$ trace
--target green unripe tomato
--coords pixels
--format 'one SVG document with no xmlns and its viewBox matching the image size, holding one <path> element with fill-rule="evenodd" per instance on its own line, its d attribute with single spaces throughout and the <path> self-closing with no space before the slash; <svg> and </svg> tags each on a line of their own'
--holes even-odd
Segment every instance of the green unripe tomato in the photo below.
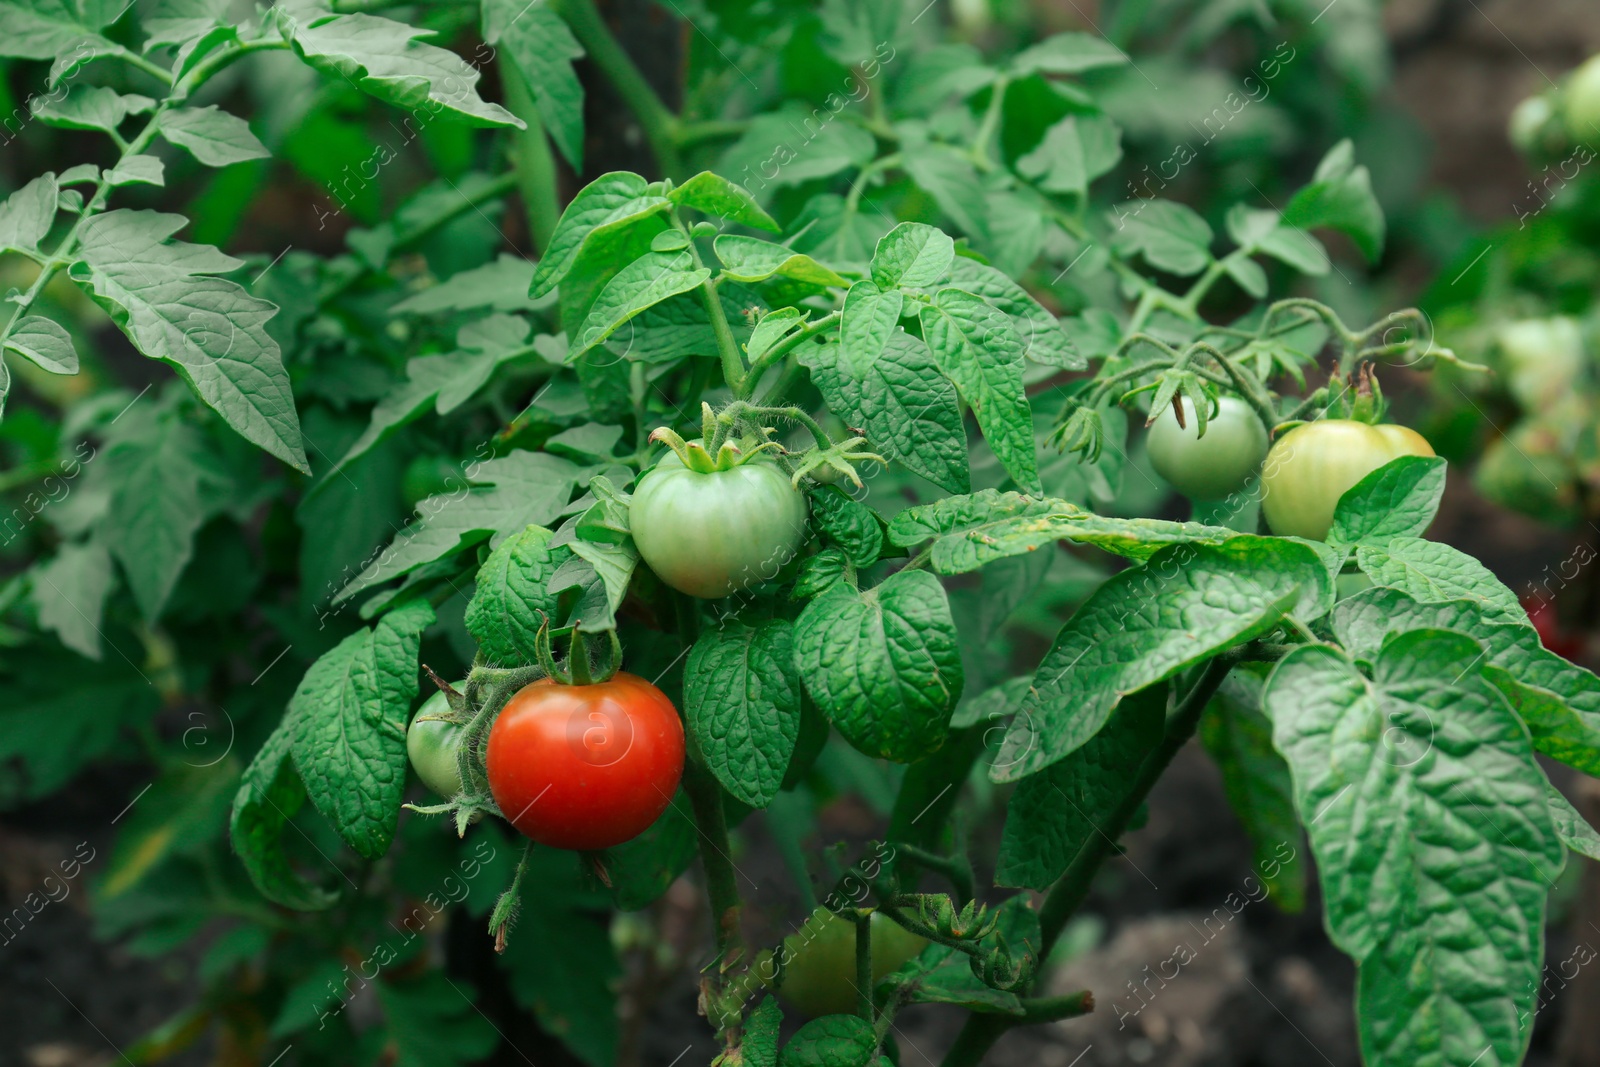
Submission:
<svg viewBox="0 0 1600 1067">
<path fill-rule="evenodd" d="M 450 799 L 462 791 L 456 754 L 466 731 L 462 725 L 441 720 L 423 721 L 423 717 L 448 713 L 449 708 L 444 692 L 440 691 L 427 698 L 407 730 L 406 743 L 409 759 L 419 778 L 428 789 L 443 798 Z M 465 683 L 457 683 L 459 690 Z"/>
<path fill-rule="evenodd" d="M 782 942 L 785 955 L 780 996 L 798 1010 L 812 1017 L 855 1012 L 857 1001 L 855 977 L 855 924 L 820 907 L 800 929 Z M 871 918 L 873 979 L 875 983 L 921 952 L 927 942 L 876 911 Z"/>
<path fill-rule="evenodd" d="M 1327 419 L 1295 427 L 1276 442 L 1267 456 L 1262 475 L 1262 512 L 1274 534 L 1323 540 L 1331 527 L 1336 506 L 1343 495 L 1372 471 L 1401 456 L 1431 456 L 1435 454 L 1429 443 L 1412 429 L 1396 425 L 1373 425 L 1349 420 Z"/>
<path fill-rule="evenodd" d="M 1233 396 L 1221 396 L 1215 413 L 1209 418 L 1204 436 L 1199 436 L 1197 415 L 1186 399 L 1179 400 L 1184 406 L 1185 426 L 1180 427 L 1170 406 L 1165 406 L 1148 431 L 1147 444 L 1152 465 L 1163 478 L 1189 498 L 1197 500 L 1222 500 L 1243 488 L 1259 468 L 1268 450 L 1267 431 L 1248 403 Z"/>
<path fill-rule="evenodd" d="M 1548 96 L 1540 94 L 1525 98 L 1515 107 L 1508 122 L 1508 137 L 1515 148 L 1525 156 L 1532 157 L 1548 149 L 1553 142 L 1563 138 L 1564 132 L 1556 122 L 1557 117 L 1556 108 Z"/>
<path fill-rule="evenodd" d="M 805 536 L 807 509 L 805 499 L 780 467 L 760 455 L 728 470 L 704 473 L 686 468 L 675 453 L 669 452 L 640 482 L 630 505 L 630 528 L 641 557 L 667 585 L 697 598 L 716 599 L 771 579 L 794 557 Z"/>
<path fill-rule="evenodd" d="M 1575 141 L 1588 144 L 1600 144 L 1600 56 L 1594 56 L 1574 71 L 1566 85 L 1564 114 L 1568 131 Z"/>
</svg>

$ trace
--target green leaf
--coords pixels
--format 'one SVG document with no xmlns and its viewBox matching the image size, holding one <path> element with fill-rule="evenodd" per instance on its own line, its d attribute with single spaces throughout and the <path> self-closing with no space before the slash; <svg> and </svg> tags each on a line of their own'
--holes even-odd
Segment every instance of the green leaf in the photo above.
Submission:
<svg viewBox="0 0 1600 1067">
<path fill-rule="evenodd" d="M 1316 854 L 1330 936 L 1359 963 L 1357 1008 L 1363 1060 L 1378 1067 L 1423 1062 L 1514 1065 L 1526 1050 L 1540 970 L 1546 901 L 1565 857 L 1548 808 L 1546 785 L 1520 723 L 1471 665 L 1483 652 L 1468 636 L 1421 629 L 1397 636 L 1379 655 L 1369 682 L 1340 651 L 1326 645 L 1300 646 L 1277 664 L 1262 695 L 1276 746 L 1292 767 L 1296 803 Z"/>
<path fill-rule="evenodd" d="M 230 824 L 230 842 L 254 885 L 267 899 L 282 906 L 300 910 L 323 910 L 336 902 L 337 895 L 302 879 L 294 870 L 281 844 L 283 830 L 308 797 L 290 757 L 293 736 L 292 725 L 287 716 L 274 730 L 245 771 L 234 800 Z"/>
<path fill-rule="evenodd" d="M 486 0 L 482 5 L 482 30 L 486 44 L 501 50 L 511 66 L 527 83 L 544 128 L 575 172 L 582 172 L 584 90 L 572 64 L 586 54 L 558 12 L 551 5 L 536 3 L 531 5 L 515 0 Z"/>
<path fill-rule="evenodd" d="M 1311 549 L 1275 538 L 1240 537 L 1220 545 L 1191 544 L 1164 548 L 1142 566 L 1121 571 L 1098 588 L 1063 627 L 1035 673 L 1032 689 L 1007 734 L 990 774 L 994 781 L 1017 781 L 1064 758 L 1097 734 L 1122 698 L 1269 631 L 1294 608 L 1306 589 L 1328 584 L 1327 572 Z"/>
<path fill-rule="evenodd" d="M 889 523 L 888 536 L 891 543 L 907 549 L 933 538 L 929 563 L 936 573 L 949 575 L 969 572 L 1001 558 L 1036 550 L 1039 546 L 1066 538 L 1087 513 L 1067 501 L 988 489 L 969 495 L 951 497 L 901 511 Z"/>
<path fill-rule="evenodd" d="M 530 310 L 537 306 L 528 294 L 535 267 L 527 260 L 503 252 L 491 263 L 452 274 L 448 279 L 414 294 L 389 307 L 390 314 L 434 315 L 443 312 L 484 309 L 509 312 Z"/>
<path fill-rule="evenodd" d="M 28 59 L 50 60 L 69 52 L 91 57 L 108 53 L 125 54 L 125 50 L 96 32 L 103 27 L 90 11 L 80 15 L 76 6 L 65 0 L 9 0 L 0 4 L 0 55 Z"/>
<path fill-rule="evenodd" d="M 829 546 L 802 561 L 790 596 L 796 600 L 807 600 L 820 595 L 839 582 L 846 580 L 852 565 L 844 550 L 836 546 Z"/>
<path fill-rule="evenodd" d="M 469 545 L 492 538 L 491 544 L 525 529 L 529 524 L 550 525 L 560 516 L 569 501 L 579 468 L 568 460 L 542 453 L 520 451 L 472 465 L 463 473 L 471 487 L 450 494 L 427 498 L 418 507 L 419 516 L 396 537 L 391 545 L 335 596 L 335 605 L 372 586 L 398 578 L 415 569 Z"/>
<path fill-rule="evenodd" d="M 1519 622 L 1526 618 L 1514 592 L 1503 585 L 1477 560 L 1447 545 L 1418 537 L 1396 536 L 1383 546 L 1358 545 L 1356 555 L 1358 566 L 1375 584 L 1395 588 L 1422 602 L 1438 602 L 1462 599 L 1474 601 L 1486 616 Z"/>
<path fill-rule="evenodd" d="M 906 145 L 902 150 L 903 167 L 921 189 L 930 195 L 949 219 L 967 236 L 981 240 L 987 236 L 987 220 L 983 209 L 985 202 L 982 181 L 968 156 L 954 147 L 934 142 L 923 141 Z"/>
<path fill-rule="evenodd" d="M 1023 341 L 1027 357 L 1037 362 L 1070 370 L 1087 369 L 1087 358 L 1082 354 L 1056 318 L 1025 290 L 1000 271 L 966 257 L 957 257 L 952 265 L 951 281 L 956 287 L 979 296 L 1008 315 Z"/>
<path fill-rule="evenodd" d="M 997 885 L 1048 888 L 1066 869 L 1083 846 L 1095 838 L 1127 796 L 1137 768 L 1163 737 L 1169 688 L 1162 683 L 1127 697 L 1092 738 L 1060 761 L 1022 780 L 1008 805 L 995 878 Z"/>
<path fill-rule="evenodd" d="M 1181 276 L 1194 275 L 1205 269 L 1214 260 L 1209 249 L 1214 234 L 1205 220 L 1187 206 L 1170 201 L 1138 199 L 1113 208 L 1110 220 L 1117 228 L 1111 239 L 1112 249 L 1124 257 L 1140 255 L 1153 267 Z"/>
<path fill-rule="evenodd" d="M 141 353 L 168 364 L 240 435 L 301 471 L 309 473 L 293 398 L 278 344 L 266 333 L 265 322 L 278 312 L 275 305 L 254 297 L 236 283 L 213 275 L 238 269 L 243 263 L 209 246 L 167 240 L 188 221 L 181 216 L 147 211 L 116 210 L 89 219 L 82 228 L 78 262 L 70 268 L 73 280 L 88 288 Z"/>
<path fill-rule="evenodd" d="M 52 173 L 46 173 L 30 181 L 0 203 L 0 250 L 15 250 L 32 253 L 39 252 L 39 243 L 47 234 L 56 215 L 59 192 L 56 176 Z"/>
<path fill-rule="evenodd" d="M 35 567 L 32 573 L 33 598 L 38 610 L 38 624 L 41 629 L 54 631 L 65 646 L 90 659 L 100 660 L 102 656 L 100 626 L 105 602 L 113 583 L 111 559 L 105 545 L 95 541 L 63 545 L 52 559 Z"/>
<path fill-rule="evenodd" d="M 702 171 L 671 190 L 667 195 L 674 203 L 754 228 L 779 233 L 783 229 L 756 201 L 748 190 L 710 171 Z"/>
<path fill-rule="evenodd" d="M 1128 56 L 1111 42 L 1091 34 L 1079 32 L 1067 32 L 1054 35 L 1020 53 L 1012 60 L 1011 67 L 1015 77 L 1037 72 L 1048 74 L 1079 74 L 1091 70 L 1120 66 L 1129 62 Z"/>
<path fill-rule="evenodd" d="M 902 967 L 900 974 L 916 973 L 906 984 L 906 989 L 896 995 L 905 997 L 905 1003 L 934 1003 L 951 1004 L 979 1013 L 1021 1016 L 1024 1010 L 1016 994 L 992 988 L 975 977 L 968 954 L 941 944 L 930 944 L 917 958 Z"/>
<path fill-rule="evenodd" d="M 711 276 L 708 269 L 695 267 L 688 250 L 673 252 L 649 252 L 627 265 L 606 284 L 590 307 L 583 325 L 574 338 L 568 358 L 578 356 L 604 341 L 621 326 L 643 311 L 669 297 L 697 288 Z"/>
<path fill-rule="evenodd" d="M 369 14 L 321 15 L 305 21 L 285 17 L 279 21 L 296 53 L 315 68 L 335 75 L 377 98 L 410 112 L 480 126 L 511 126 L 525 129 L 525 124 L 499 105 L 485 102 L 476 92 L 479 72 L 454 53 L 420 41 L 435 32 Z"/>
<path fill-rule="evenodd" d="M 720 235 L 714 242 L 715 253 L 724 265 L 722 275 L 734 281 L 757 282 L 780 276 L 809 285 L 843 287 L 850 286 L 848 280 L 804 254 L 795 252 L 787 246 L 754 238 L 735 235 Z"/>
<path fill-rule="evenodd" d="M 606 850 L 604 863 L 611 882 L 610 893 L 613 905 L 623 911 L 640 911 L 662 897 L 698 854 L 700 840 L 698 830 L 690 814 L 691 804 L 681 789 L 654 824 L 637 837 Z"/>
<path fill-rule="evenodd" d="M 809 603 L 795 624 L 795 661 L 809 694 L 846 739 L 864 754 L 907 764 L 936 751 L 945 741 L 950 713 L 960 696 L 963 676 L 957 637 L 945 593 L 936 578 L 926 572 L 902 570 L 865 594 L 841 583 Z"/>
<path fill-rule="evenodd" d="M 974 494 L 951 497 L 902 511 L 889 523 L 889 541 L 906 549 L 933 538 L 929 563 L 937 574 L 966 573 L 998 560 L 1035 551 L 1038 547 L 1060 539 L 1090 545 L 1128 558 L 1145 560 L 1165 546 L 1176 544 L 1221 544 L 1242 535 L 1226 528 L 1151 519 L 1122 519 L 1097 516 L 1065 500 L 987 489 Z"/>
<path fill-rule="evenodd" d="M 898 225 L 878 241 L 871 263 L 872 281 L 882 290 L 888 291 L 897 287 L 925 288 L 934 286 L 947 274 L 954 258 L 954 244 L 952 239 L 937 228 L 919 223 L 906 222 Z"/>
<path fill-rule="evenodd" d="M 904 303 L 904 294 L 898 289 L 882 290 L 875 281 L 863 279 L 852 285 L 846 297 L 841 324 L 840 343 L 845 366 L 854 380 L 867 379 L 891 338 L 896 334 Z"/>
<path fill-rule="evenodd" d="M 405 735 L 412 702 L 418 693 L 418 657 L 422 631 L 434 622 L 434 611 L 426 600 L 411 600 L 382 617 L 375 626 L 352 634 L 312 664 L 294 693 L 287 713 L 293 734 L 293 759 L 312 801 L 345 840 L 363 859 L 377 859 L 386 853 L 394 833 L 405 786 L 407 764 Z"/>
<path fill-rule="evenodd" d="M 488 383 L 502 363 L 527 356 L 528 321 L 516 316 L 495 314 L 462 327 L 458 334 L 459 351 L 443 355 L 418 356 L 408 361 L 405 380 L 394 385 L 371 410 L 369 424 L 333 467 L 336 475 L 431 408 L 443 416 L 471 399 Z M 324 477 L 312 491 L 317 492 L 330 481 Z"/>
<path fill-rule="evenodd" d="M 749 358 L 753 361 L 762 356 L 775 345 L 791 336 L 793 332 L 804 325 L 808 313 L 793 307 L 784 307 L 763 315 L 756 324 L 745 347 Z"/>
<path fill-rule="evenodd" d="M 156 105 L 149 97 L 134 93 L 127 96 L 99 86 L 76 85 L 62 99 L 48 99 L 35 113 L 40 121 L 49 126 L 61 126 L 62 130 L 93 130 L 114 134 L 128 116 L 145 114 Z"/>
<path fill-rule="evenodd" d="M 1033 179 L 1038 188 L 1047 192 L 1086 196 L 1089 184 L 1113 169 L 1122 158 L 1121 131 L 1111 120 L 1102 116 L 1069 115 L 1050 127 L 1036 148 L 1018 159 L 1016 165 L 1018 172 Z"/>
<path fill-rule="evenodd" d="M 1272 744 L 1272 724 L 1261 711 L 1262 676 L 1237 666 L 1226 678 L 1205 711 L 1199 727 L 1199 738 L 1218 766 L 1229 803 L 1247 831 L 1252 847 L 1252 866 L 1282 911 L 1296 913 L 1305 907 L 1307 870 L 1300 850 L 1301 832 L 1293 802 L 1291 778 L 1288 766 Z"/>
<path fill-rule="evenodd" d="M 761 1003 L 747 1018 L 741 1034 L 738 1050 L 741 1059 L 735 1063 L 730 1063 L 726 1067 L 778 1067 L 779 1047 L 779 1029 L 782 1017 L 782 1013 L 777 1001 L 772 996 L 766 996 Z"/>
<path fill-rule="evenodd" d="M 1040 494 L 1031 411 L 1023 388 L 1024 344 L 1007 316 L 980 298 L 955 288 L 940 289 L 932 306 L 924 306 L 920 312 L 924 338 L 942 372 L 948 376 L 971 407 L 987 442 L 1020 489 Z"/>
<path fill-rule="evenodd" d="M 554 289 L 573 267 L 586 244 L 616 234 L 635 221 L 670 207 L 671 202 L 665 197 L 646 193 L 648 183 L 639 175 L 629 172 L 608 172 L 585 186 L 566 206 L 534 275 L 529 292 L 531 298 L 538 298 Z"/>
<path fill-rule="evenodd" d="M 1354 658 L 1375 660 L 1384 643 L 1393 635 L 1420 628 L 1450 629 L 1470 636 L 1488 651 L 1481 670 L 1500 689 L 1527 724 L 1536 749 L 1592 775 L 1600 775 L 1600 678 L 1543 648 L 1536 631 L 1529 625 L 1485 615 L 1479 603 L 1468 601 L 1421 603 L 1398 590 L 1379 587 L 1365 590 L 1337 603 L 1331 618 L 1334 633 Z"/>
<path fill-rule="evenodd" d="M 741 138 L 727 148 L 715 170 L 730 176 L 757 195 L 764 194 L 769 187 L 801 184 L 819 178 L 830 177 L 847 168 L 862 166 L 874 157 L 877 145 L 871 133 L 847 121 L 837 121 L 831 112 L 807 109 L 802 105 L 786 105 L 771 113 L 751 117 Z"/>
<path fill-rule="evenodd" d="M 136 94 L 125 95 L 104 87 L 74 86 L 63 98 L 45 102 L 36 113 L 40 120 L 51 126 L 114 133 L 130 114 L 149 113 L 155 102 L 148 97 Z"/>
<path fill-rule="evenodd" d="M 58 374 L 76 374 L 80 366 L 69 332 L 52 320 L 38 315 L 28 315 L 17 324 L 5 342 L 5 350 L 19 354 L 47 371 Z"/>
<path fill-rule="evenodd" d="M 689 653 L 684 674 L 685 717 L 708 766 L 731 795 L 752 807 L 764 808 L 777 796 L 798 737 L 801 707 L 801 685 L 794 666 L 793 634 L 789 622 L 771 619 L 754 627 L 735 621 L 702 634 Z"/>
<path fill-rule="evenodd" d="M 246 121 L 215 106 L 202 108 L 180 108 L 163 112 L 160 117 L 159 128 L 162 135 L 170 142 L 186 149 L 202 164 L 213 167 L 221 167 L 254 159 L 270 157 L 270 152 L 255 136 Z"/>
<path fill-rule="evenodd" d="M 882 548 L 883 532 L 876 514 L 865 504 L 852 498 L 838 486 L 828 485 L 813 488 L 808 492 L 812 522 L 835 543 L 843 547 L 856 567 L 865 569 L 878 560 Z"/>
<path fill-rule="evenodd" d="M 970 486 L 966 436 L 955 387 L 939 371 L 924 342 L 901 331 L 895 331 L 875 360 L 859 376 L 842 356 L 840 345 L 802 345 L 798 358 L 809 370 L 830 411 L 855 428 L 862 429 L 873 449 L 949 492 L 966 492 Z"/>
<path fill-rule="evenodd" d="M 1304 274 L 1315 277 L 1325 275 L 1331 270 L 1331 260 L 1323 245 L 1318 239 L 1301 229 L 1291 226 L 1280 226 L 1261 240 L 1258 247 L 1260 251 L 1285 263 Z"/>
<path fill-rule="evenodd" d="M 580 589 L 579 601 L 573 615 L 561 624 L 579 626 L 588 633 L 616 628 L 615 613 L 625 598 L 640 557 L 629 527 L 629 496 L 616 490 L 603 475 L 591 479 L 591 488 L 600 499 L 582 514 L 574 517 L 558 530 L 551 547 L 569 546 L 574 557 L 563 562 L 550 579 L 550 594 L 558 596 L 568 589 Z"/>
<path fill-rule="evenodd" d="M 542 623 L 555 612 L 555 602 L 546 587 L 561 557 L 550 549 L 551 530 L 532 524 L 500 544 L 478 570 L 473 596 L 466 610 L 465 626 L 478 642 L 480 652 L 491 665 L 510 667 L 536 663 L 535 641 Z"/>
<path fill-rule="evenodd" d="M 146 184 L 158 186 L 164 186 L 164 167 L 160 159 L 150 155 L 139 154 L 124 157 L 114 168 L 105 171 L 105 179 L 111 186 L 122 186 L 132 184 Z"/>
<path fill-rule="evenodd" d="M 1439 457 L 1404 456 L 1391 461 L 1366 476 L 1342 496 L 1336 508 L 1328 542 L 1336 545 L 1371 544 L 1381 546 L 1396 537 L 1419 537 L 1432 521 L 1444 492 L 1446 461 Z"/>
<path fill-rule="evenodd" d="M 1222 261 L 1227 275 L 1235 281 L 1246 294 L 1258 300 L 1263 299 L 1269 291 L 1269 281 L 1264 269 L 1256 262 L 1247 258 L 1235 258 L 1229 257 Z"/>
<path fill-rule="evenodd" d="M 1301 189 L 1293 196 L 1283 212 L 1283 226 L 1307 230 L 1324 227 L 1342 232 L 1351 238 L 1370 262 L 1376 262 L 1384 248 L 1385 222 L 1381 206 L 1374 193 L 1368 168 L 1354 164 L 1354 149 L 1351 141 L 1345 139 L 1328 152 L 1319 165 L 1311 183 Z"/>
<path fill-rule="evenodd" d="M 1547 799 L 1552 820 L 1556 830 L 1566 847 L 1591 859 L 1600 860 L 1600 835 L 1553 784 L 1546 781 Z"/>
<path fill-rule="evenodd" d="M 807 1022 L 784 1046 L 780 1061 L 781 1067 L 869 1067 L 877 1057 L 878 1040 L 871 1024 L 854 1015 L 828 1015 Z"/>
<path fill-rule="evenodd" d="M 158 620 L 179 578 L 193 554 L 195 535 L 208 519 L 223 508 L 217 492 L 230 483 L 205 435 L 170 408 L 158 410 L 148 406 L 129 410 L 124 430 L 106 448 L 103 458 L 111 491 L 110 508 L 103 525 L 110 550 L 121 566 L 145 620 Z"/>
<path fill-rule="evenodd" d="M 382 981 L 374 984 L 387 1019 L 393 1067 L 460 1067 L 483 1060 L 500 1044 L 500 1034 L 471 998 L 471 993 L 437 969 L 403 981 Z"/>
</svg>

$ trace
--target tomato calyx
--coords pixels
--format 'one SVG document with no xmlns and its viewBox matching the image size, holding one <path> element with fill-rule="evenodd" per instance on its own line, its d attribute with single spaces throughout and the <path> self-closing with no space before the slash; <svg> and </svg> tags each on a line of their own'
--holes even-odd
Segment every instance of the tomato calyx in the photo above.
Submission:
<svg viewBox="0 0 1600 1067">
<path fill-rule="evenodd" d="M 564 669 L 556 663 L 551 644 L 548 619 L 546 617 L 534 639 L 535 656 L 545 676 L 557 684 L 568 686 L 583 686 L 607 682 L 618 672 L 622 662 L 622 650 L 619 637 L 613 628 L 603 632 L 610 638 L 603 658 L 597 662 L 592 660 L 588 639 L 580 627 L 574 626 L 570 632 L 569 650 Z"/>
<path fill-rule="evenodd" d="M 859 434 L 835 443 L 810 414 L 797 407 L 764 407 L 737 400 L 718 413 L 702 402 L 702 437 L 690 442 L 669 427 L 660 427 L 651 433 L 650 440 L 665 443 L 688 470 L 707 475 L 734 469 L 769 449 L 790 458 L 791 484 L 797 488 L 807 474 L 822 482 L 842 475 L 859 489 L 863 484 L 854 464 L 872 462 L 888 467 L 885 457 L 863 449 L 868 440 Z M 792 456 L 777 442 L 770 439 L 777 427 L 763 424 L 768 420 L 798 423 L 807 429 L 815 441 L 814 447 Z M 744 436 L 735 442 L 742 429 Z"/>
</svg>

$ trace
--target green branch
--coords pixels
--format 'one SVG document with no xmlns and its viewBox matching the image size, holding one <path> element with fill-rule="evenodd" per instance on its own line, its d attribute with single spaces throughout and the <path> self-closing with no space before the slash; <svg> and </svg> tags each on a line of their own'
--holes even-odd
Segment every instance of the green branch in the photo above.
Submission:
<svg viewBox="0 0 1600 1067">
<path fill-rule="evenodd" d="M 748 373 L 747 383 L 753 388 L 764 373 L 806 340 L 826 331 L 842 320 L 842 312 L 834 311 L 829 313 L 776 343 L 751 364 Z"/>
<path fill-rule="evenodd" d="M 664 103 L 617 40 L 591 0 L 551 0 L 551 5 L 563 18 L 587 52 L 588 56 L 603 73 L 637 118 L 659 166 L 665 177 L 680 178 L 682 167 L 678 145 L 680 120 Z"/>
<path fill-rule="evenodd" d="M 501 77 L 507 108 L 526 124 L 526 129 L 513 132 L 513 154 L 516 164 L 516 183 L 523 205 L 536 251 L 542 254 L 547 247 L 561 213 L 556 186 L 556 162 L 532 93 L 520 72 L 510 64 L 501 64 Z"/>
<path fill-rule="evenodd" d="M 59 269 L 69 264 L 86 225 L 104 206 L 112 187 L 106 175 L 115 170 L 114 166 L 104 170 L 93 192 L 83 205 L 79 218 L 58 244 L 27 291 L 15 300 L 17 310 L 0 330 L 0 344 L 9 338 L 16 327 L 27 315 L 35 302 Z M 160 118 L 171 105 L 171 100 L 159 104 L 149 120 L 136 136 L 123 147 L 117 164 L 139 153 L 152 142 L 157 134 Z"/>
</svg>

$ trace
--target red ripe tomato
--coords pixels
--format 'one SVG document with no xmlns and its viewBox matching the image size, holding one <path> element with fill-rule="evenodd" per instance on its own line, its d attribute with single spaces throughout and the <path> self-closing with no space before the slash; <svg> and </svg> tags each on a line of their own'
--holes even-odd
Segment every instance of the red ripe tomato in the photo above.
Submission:
<svg viewBox="0 0 1600 1067">
<path fill-rule="evenodd" d="M 585 685 L 561 685 L 548 678 L 532 683 L 513 696 L 497 718 L 488 737 L 486 763 L 491 792 L 500 809 L 518 831 L 542 845 L 581 851 L 604 849 L 632 839 L 653 824 L 672 799 L 682 773 L 685 751 L 684 731 L 676 708 L 658 688 L 635 676 L 620 671 L 607 681 Z"/>
</svg>

